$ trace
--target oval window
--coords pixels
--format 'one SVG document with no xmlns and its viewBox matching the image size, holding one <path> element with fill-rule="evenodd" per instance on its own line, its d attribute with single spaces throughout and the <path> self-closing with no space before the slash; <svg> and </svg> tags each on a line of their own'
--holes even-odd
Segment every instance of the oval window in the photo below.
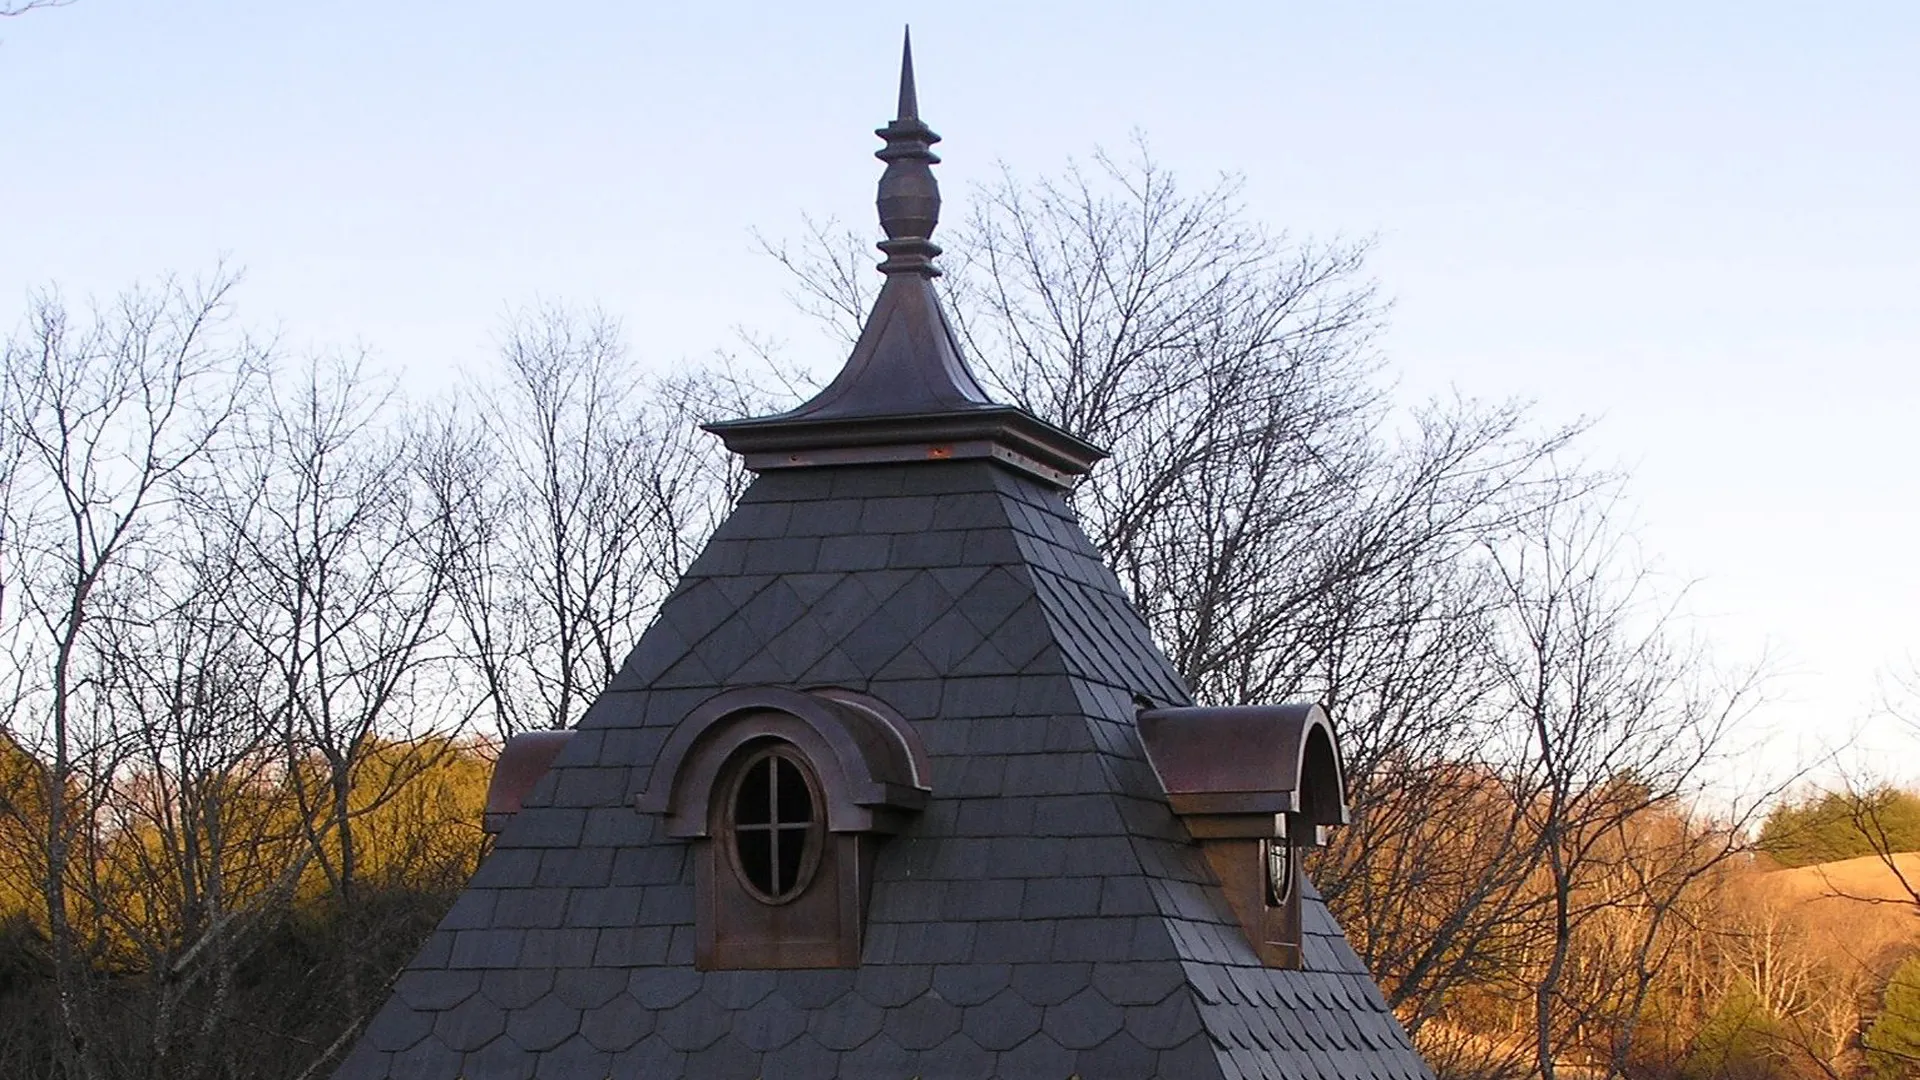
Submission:
<svg viewBox="0 0 1920 1080">
<path fill-rule="evenodd" d="M 1295 863 L 1295 846 L 1284 837 L 1264 841 L 1265 852 L 1266 902 L 1269 907 L 1283 906 L 1291 896 L 1296 878 Z"/>
<path fill-rule="evenodd" d="M 765 903 L 780 904 L 797 898 L 810 882 L 819 861 L 823 829 L 820 801 L 810 771 L 796 754 L 784 748 L 771 747 L 750 755 L 737 773 L 730 802 L 732 839 L 730 846 L 733 866 L 751 895 Z"/>
</svg>

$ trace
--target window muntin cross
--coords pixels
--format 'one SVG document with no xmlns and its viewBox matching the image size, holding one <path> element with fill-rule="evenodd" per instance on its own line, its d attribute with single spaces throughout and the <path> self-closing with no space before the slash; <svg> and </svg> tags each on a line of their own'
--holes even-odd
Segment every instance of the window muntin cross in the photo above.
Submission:
<svg viewBox="0 0 1920 1080">
<path fill-rule="evenodd" d="M 820 803 L 808 769 L 791 753 L 775 746 L 758 752 L 745 762 L 738 773 L 732 800 L 732 864 L 749 893 L 764 903 L 781 904 L 797 898 L 809 883 L 820 858 Z"/>
</svg>

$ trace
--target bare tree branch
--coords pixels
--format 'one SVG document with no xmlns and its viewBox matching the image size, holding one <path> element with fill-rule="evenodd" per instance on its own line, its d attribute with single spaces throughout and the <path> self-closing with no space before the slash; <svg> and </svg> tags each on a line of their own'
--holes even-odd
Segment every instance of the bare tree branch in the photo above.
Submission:
<svg viewBox="0 0 1920 1080">
<path fill-rule="evenodd" d="M 6 0 L 0 3 L 0 17 L 15 17 L 37 9 L 64 7 L 70 5 L 75 0 Z"/>
</svg>

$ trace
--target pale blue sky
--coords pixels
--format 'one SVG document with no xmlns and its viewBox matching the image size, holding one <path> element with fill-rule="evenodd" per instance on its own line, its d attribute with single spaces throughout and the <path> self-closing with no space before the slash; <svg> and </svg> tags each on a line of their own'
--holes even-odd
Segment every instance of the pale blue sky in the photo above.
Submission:
<svg viewBox="0 0 1920 1080">
<path fill-rule="evenodd" d="M 0 321 L 12 323 L 29 288 L 52 282 L 79 298 L 169 270 L 202 271 L 223 257 L 247 269 L 241 313 L 301 348 L 361 344 L 417 385 L 445 379 L 486 352 L 503 309 L 540 297 L 599 303 L 625 320 L 640 357 L 659 366 L 700 359 L 743 326 L 816 349 L 749 233 L 793 234 L 803 212 L 865 222 L 877 173 L 871 129 L 889 117 L 900 22 L 914 23 L 923 112 L 941 134 L 949 202 L 1001 161 L 1033 171 L 1144 129 L 1162 161 L 1195 181 L 1236 170 L 1259 217 L 1299 233 L 1379 237 L 1372 268 L 1396 304 L 1386 349 L 1407 390 L 1534 398 L 1545 420 L 1599 415 L 1591 452 L 1632 467 L 1644 546 L 1675 579 L 1701 578 L 1692 602 L 1730 658 L 1772 647 L 1783 673 L 1773 717 L 1785 728 L 1828 734 L 1867 712 L 1876 672 L 1920 651 L 1920 493 L 1913 427 L 1920 391 L 1920 3 L 1315 4 L 954 4 L 282 3 L 82 1 L 0 24 Z"/>
</svg>

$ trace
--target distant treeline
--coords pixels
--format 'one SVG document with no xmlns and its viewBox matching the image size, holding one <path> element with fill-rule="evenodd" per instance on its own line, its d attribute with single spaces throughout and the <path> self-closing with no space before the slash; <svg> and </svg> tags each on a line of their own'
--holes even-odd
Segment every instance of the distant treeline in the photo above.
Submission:
<svg viewBox="0 0 1920 1080">
<path fill-rule="evenodd" d="M 1864 793 L 1828 792 L 1778 807 L 1769 814 L 1760 833 L 1758 847 L 1783 866 L 1796 867 L 1874 855 L 1884 852 L 1920 852 L 1920 795 L 1882 785 Z"/>
</svg>

